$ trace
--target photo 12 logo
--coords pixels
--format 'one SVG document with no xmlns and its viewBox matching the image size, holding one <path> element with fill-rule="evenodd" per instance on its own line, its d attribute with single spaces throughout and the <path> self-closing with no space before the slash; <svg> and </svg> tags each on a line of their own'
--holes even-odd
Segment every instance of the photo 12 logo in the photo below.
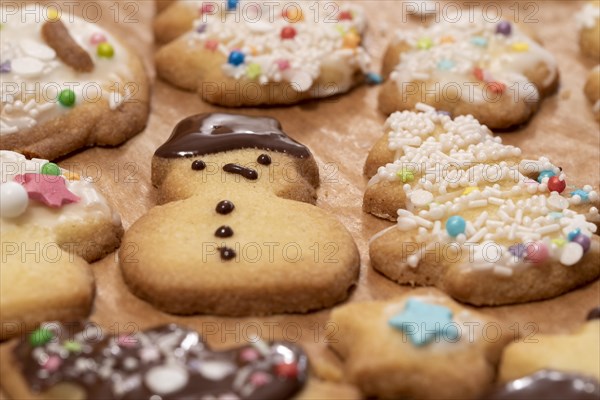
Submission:
<svg viewBox="0 0 600 400">
<path fill-rule="evenodd" d="M 140 7 L 139 2 L 133 1 L 102 1 L 67 1 L 57 2 L 51 1 L 40 3 L 28 3 L 17 1 L 2 1 L 1 6 L 3 11 L 1 15 L 0 23 L 6 24 L 8 19 L 13 16 L 19 14 L 24 22 L 27 20 L 42 23 L 59 19 L 69 22 L 75 22 L 75 16 L 82 18 L 88 22 L 96 23 L 102 20 L 109 21 L 116 23 L 140 23 L 138 18 Z"/>
</svg>

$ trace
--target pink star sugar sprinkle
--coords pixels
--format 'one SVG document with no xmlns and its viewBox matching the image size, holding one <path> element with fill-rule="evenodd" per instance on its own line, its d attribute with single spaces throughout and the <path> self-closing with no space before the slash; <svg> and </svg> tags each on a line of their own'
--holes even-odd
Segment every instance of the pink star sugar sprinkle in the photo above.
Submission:
<svg viewBox="0 0 600 400">
<path fill-rule="evenodd" d="M 31 173 L 24 174 L 15 176 L 15 182 L 22 184 L 27 191 L 29 198 L 43 203 L 49 207 L 58 208 L 70 203 L 78 202 L 81 199 L 67 189 L 64 177 L 50 175 Z"/>
</svg>

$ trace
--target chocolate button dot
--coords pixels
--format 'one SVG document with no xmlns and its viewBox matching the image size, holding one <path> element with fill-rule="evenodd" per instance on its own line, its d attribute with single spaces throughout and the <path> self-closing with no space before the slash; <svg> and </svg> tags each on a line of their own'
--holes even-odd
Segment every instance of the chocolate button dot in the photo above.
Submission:
<svg viewBox="0 0 600 400">
<path fill-rule="evenodd" d="M 272 161 L 270 156 L 266 154 L 261 154 L 257 159 L 257 161 L 258 163 L 266 166 L 271 164 Z"/>
<path fill-rule="evenodd" d="M 220 249 L 220 254 L 222 259 L 225 260 L 229 260 L 233 259 L 236 255 L 235 251 L 232 249 L 227 247 L 223 247 L 221 248 Z"/>
<path fill-rule="evenodd" d="M 223 200 L 218 203 L 216 207 L 216 212 L 223 215 L 228 214 L 233 211 L 235 207 L 233 203 L 231 201 L 227 200 Z"/>
<path fill-rule="evenodd" d="M 215 236 L 223 238 L 231 237 L 233 234 L 234 233 L 232 229 L 228 226 L 225 225 L 220 227 L 215 231 Z"/>
<path fill-rule="evenodd" d="M 192 170 L 199 171 L 204 170 L 206 167 L 206 165 L 204 161 L 200 160 L 194 160 L 191 166 Z"/>
</svg>

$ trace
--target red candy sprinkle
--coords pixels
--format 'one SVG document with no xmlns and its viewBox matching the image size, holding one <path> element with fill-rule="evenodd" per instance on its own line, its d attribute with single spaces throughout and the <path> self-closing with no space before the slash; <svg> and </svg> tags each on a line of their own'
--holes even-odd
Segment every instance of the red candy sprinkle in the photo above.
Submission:
<svg viewBox="0 0 600 400">
<path fill-rule="evenodd" d="M 106 38 L 102 33 L 96 32 L 90 37 L 90 43 L 94 45 L 98 45 L 98 44 L 106 42 L 107 40 Z"/>
<path fill-rule="evenodd" d="M 59 368 L 62 363 L 62 359 L 58 356 L 52 355 L 45 361 L 43 365 L 43 369 L 47 370 L 49 372 L 55 372 Z"/>
<path fill-rule="evenodd" d="M 288 60 L 280 60 L 276 61 L 276 65 L 277 64 L 279 69 L 282 70 L 282 71 L 290 68 L 290 64 Z"/>
<path fill-rule="evenodd" d="M 489 84 L 489 88 L 491 92 L 496 93 L 503 93 L 506 87 L 507 86 L 503 83 L 499 82 L 492 82 Z"/>
<path fill-rule="evenodd" d="M 210 39 L 205 42 L 205 48 L 211 51 L 215 51 L 218 47 L 218 41 Z"/>
<path fill-rule="evenodd" d="M 565 190 L 566 186 L 566 182 L 563 180 L 561 181 L 558 176 L 553 176 L 549 178 L 547 185 L 550 192 L 557 191 L 555 192 L 561 193 Z"/>
<path fill-rule="evenodd" d="M 475 76 L 478 80 L 483 81 L 484 79 L 484 74 L 483 69 L 479 68 L 480 67 L 475 67 L 473 72 Z"/>
<path fill-rule="evenodd" d="M 351 12 L 347 11 L 341 11 L 338 18 L 340 20 L 352 20 L 353 18 Z"/>
<path fill-rule="evenodd" d="M 240 357 L 241 361 L 247 362 L 251 362 L 255 361 L 260 358 L 260 355 L 255 349 L 251 348 L 245 348 L 247 349 L 243 349 L 240 353 Z"/>
<path fill-rule="evenodd" d="M 293 39 L 296 35 L 296 30 L 292 27 L 286 27 L 282 29 L 281 34 L 281 38 L 284 39 Z"/>
<path fill-rule="evenodd" d="M 200 14 L 211 13 L 212 13 L 214 9 L 214 5 L 209 3 L 203 3 L 199 11 L 200 11 Z"/>
<path fill-rule="evenodd" d="M 298 368 L 296 363 L 292 363 L 288 364 L 284 363 L 280 363 L 275 366 L 275 371 L 278 376 L 286 378 L 296 378 L 298 374 Z"/>
</svg>

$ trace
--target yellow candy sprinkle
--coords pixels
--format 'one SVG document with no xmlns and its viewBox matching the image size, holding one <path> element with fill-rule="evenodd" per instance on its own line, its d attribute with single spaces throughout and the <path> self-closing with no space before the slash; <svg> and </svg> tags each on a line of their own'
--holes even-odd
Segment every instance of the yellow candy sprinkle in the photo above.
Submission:
<svg viewBox="0 0 600 400">
<path fill-rule="evenodd" d="M 452 36 L 445 36 L 440 39 L 440 43 L 454 43 L 455 41 L 454 37 Z"/>
<path fill-rule="evenodd" d="M 63 174 L 66 179 L 71 181 L 76 180 L 80 180 L 80 175 L 74 172 L 68 171 Z"/>
<path fill-rule="evenodd" d="M 343 42 L 343 47 L 346 48 L 357 48 L 361 41 L 361 36 L 356 33 L 352 31 L 351 31 L 344 35 Z"/>
<path fill-rule="evenodd" d="M 474 191 L 478 190 L 478 187 L 471 186 L 466 188 L 465 188 L 462 194 L 465 195 L 467 195 L 473 192 Z"/>
<path fill-rule="evenodd" d="M 288 8 L 285 12 L 285 17 L 288 21 L 293 23 L 303 21 L 304 17 L 301 9 L 300 8 L 292 7 L 288 7 Z"/>
<path fill-rule="evenodd" d="M 529 46 L 527 43 L 523 42 L 516 42 L 512 44 L 512 50 L 519 52 L 525 52 L 529 50 Z"/>
<path fill-rule="evenodd" d="M 253 63 L 247 66 L 247 74 L 248 78 L 253 79 L 254 79 L 258 78 L 261 74 L 261 67 L 258 63 Z"/>
<path fill-rule="evenodd" d="M 553 243 L 560 247 L 563 247 L 566 243 L 567 242 L 563 239 L 553 239 L 552 242 Z"/>
<path fill-rule="evenodd" d="M 423 37 L 417 40 L 417 47 L 422 50 L 426 50 L 430 49 L 433 45 L 433 42 L 431 38 L 427 37 Z"/>
<path fill-rule="evenodd" d="M 55 21 L 59 20 L 61 15 L 59 10 L 57 8 L 53 7 L 49 7 L 47 10 L 47 17 L 49 21 Z"/>
</svg>

